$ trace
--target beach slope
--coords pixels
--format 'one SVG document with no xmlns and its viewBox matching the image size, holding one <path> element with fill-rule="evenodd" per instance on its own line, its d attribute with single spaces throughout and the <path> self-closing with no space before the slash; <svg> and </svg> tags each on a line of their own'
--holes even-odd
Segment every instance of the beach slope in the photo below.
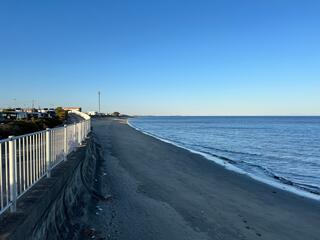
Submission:
<svg viewBox="0 0 320 240">
<path fill-rule="evenodd" d="M 304 239 L 313 240 L 320 239 L 320 202 L 286 192 L 256 181 L 248 177 L 225 169 L 201 156 L 146 135 L 135 130 L 123 122 L 112 120 L 94 120 L 93 129 L 100 143 L 103 156 L 98 165 L 96 184 L 97 191 L 102 195 L 112 197 L 107 201 L 96 200 L 91 205 L 88 216 L 90 226 L 94 227 L 97 235 L 106 236 L 110 239 L 254 239 L 277 239 L 300 240 Z"/>
</svg>

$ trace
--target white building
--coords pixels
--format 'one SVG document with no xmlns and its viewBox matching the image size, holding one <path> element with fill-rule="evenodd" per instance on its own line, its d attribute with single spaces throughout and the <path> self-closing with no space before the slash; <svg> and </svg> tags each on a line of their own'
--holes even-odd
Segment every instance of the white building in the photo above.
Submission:
<svg viewBox="0 0 320 240">
<path fill-rule="evenodd" d="M 88 114 L 90 116 L 97 116 L 98 114 L 98 112 L 96 111 L 89 111 Z"/>
<path fill-rule="evenodd" d="M 28 116 L 26 112 L 16 112 L 16 116 L 17 120 L 21 120 L 29 118 L 28 117 Z"/>
</svg>

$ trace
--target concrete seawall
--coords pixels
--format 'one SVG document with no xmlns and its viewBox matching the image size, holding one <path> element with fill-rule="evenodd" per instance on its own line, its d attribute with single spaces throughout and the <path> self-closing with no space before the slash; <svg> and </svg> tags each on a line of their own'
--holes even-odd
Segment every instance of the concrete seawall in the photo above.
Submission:
<svg viewBox="0 0 320 240">
<path fill-rule="evenodd" d="M 80 228 L 79 223 L 72 220 L 83 214 L 81 209 L 84 209 L 85 201 L 91 190 L 94 182 L 94 177 L 96 165 L 96 161 L 99 156 L 99 147 L 95 141 L 94 136 L 90 136 L 90 138 L 86 141 L 84 146 L 80 147 L 76 152 L 70 154 L 67 161 L 62 163 L 53 170 L 51 178 L 44 178 L 38 183 L 19 200 L 17 213 L 8 213 L 3 216 L 0 222 L 0 239 L 71 239 L 78 235 Z"/>
</svg>

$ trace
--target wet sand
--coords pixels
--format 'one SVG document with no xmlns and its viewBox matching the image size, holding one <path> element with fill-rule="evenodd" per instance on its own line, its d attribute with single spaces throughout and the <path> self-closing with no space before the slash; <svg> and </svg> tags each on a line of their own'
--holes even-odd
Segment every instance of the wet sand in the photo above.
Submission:
<svg viewBox="0 0 320 240">
<path fill-rule="evenodd" d="M 87 221 L 88 227 L 94 228 L 94 236 L 109 239 L 224 239 L 264 239 L 313 240 L 320 239 L 320 202 L 295 195 L 291 193 L 277 189 L 243 175 L 227 170 L 203 157 L 141 133 L 122 122 L 111 120 L 94 120 L 93 125 L 93 130 L 99 141 L 103 154 L 103 158 L 99 160 L 97 169 L 96 190 L 104 196 L 111 195 L 111 200 L 92 200 L 88 212 Z"/>
</svg>

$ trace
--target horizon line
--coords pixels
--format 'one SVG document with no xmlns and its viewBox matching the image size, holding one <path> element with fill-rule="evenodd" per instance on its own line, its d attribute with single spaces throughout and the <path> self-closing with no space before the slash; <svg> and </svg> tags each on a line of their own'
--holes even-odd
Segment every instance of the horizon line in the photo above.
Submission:
<svg viewBox="0 0 320 240">
<path fill-rule="evenodd" d="M 141 114 L 135 114 L 130 116 L 145 117 L 320 117 L 320 114 L 314 115 L 163 115 L 145 114 L 147 115 Z M 126 115 L 125 113 L 124 115 Z"/>
</svg>

